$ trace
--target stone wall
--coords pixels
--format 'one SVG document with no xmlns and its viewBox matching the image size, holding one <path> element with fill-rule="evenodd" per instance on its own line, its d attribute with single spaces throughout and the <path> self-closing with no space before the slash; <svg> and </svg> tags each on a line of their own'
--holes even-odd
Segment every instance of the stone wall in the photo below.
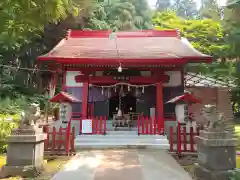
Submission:
<svg viewBox="0 0 240 180">
<path fill-rule="evenodd" d="M 230 120 L 234 119 L 233 118 L 233 115 L 231 103 L 231 95 L 227 88 L 206 87 L 205 87 L 188 87 L 187 89 L 191 91 L 191 93 L 202 101 L 202 103 L 200 104 L 194 104 L 189 107 L 189 112 L 195 113 L 194 114 L 196 119 L 198 123 L 199 123 L 203 122 L 203 118 L 201 114 L 201 111 L 204 105 L 209 104 L 216 105 L 220 112 L 223 112 L 226 117 Z"/>
</svg>

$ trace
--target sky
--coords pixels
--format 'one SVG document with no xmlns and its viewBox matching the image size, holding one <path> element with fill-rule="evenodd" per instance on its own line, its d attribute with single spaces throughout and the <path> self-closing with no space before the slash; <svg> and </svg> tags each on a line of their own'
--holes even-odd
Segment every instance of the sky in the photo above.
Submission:
<svg viewBox="0 0 240 180">
<path fill-rule="evenodd" d="M 150 7 L 153 7 L 154 8 L 157 0 L 148 0 Z M 217 0 L 217 2 L 218 2 L 220 6 L 224 6 L 226 2 L 226 0 Z M 201 0 L 196 0 L 197 3 L 200 8 L 200 6 Z"/>
</svg>

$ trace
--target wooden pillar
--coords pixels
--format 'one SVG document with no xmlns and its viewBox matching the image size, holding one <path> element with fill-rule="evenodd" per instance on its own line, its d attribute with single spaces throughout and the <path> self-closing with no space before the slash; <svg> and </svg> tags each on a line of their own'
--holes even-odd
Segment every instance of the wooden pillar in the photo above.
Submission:
<svg viewBox="0 0 240 180">
<path fill-rule="evenodd" d="M 161 135 L 159 134 L 164 134 L 164 120 L 163 103 L 163 84 L 162 82 L 158 82 L 157 84 L 156 82 L 156 112 L 155 110 L 156 116 L 158 127 L 158 134 Z"/>
<path fill-rule="evenodd" d="M 156 82 L 156 108 L 155 113 L 156 111 L 156 116 L 157 120 L 159 118 L 163 118 L 163 86 L 162 82 L 158 82 L 157 84 Z"/>
<path fill-rule="evenodd" d="M 89 81 L 88 76 L 85 76 L 83 83 L 82 99 L 82 118 L 87 118 L 88 116 L 88 102 L 89 86 Z"/>
</svg>

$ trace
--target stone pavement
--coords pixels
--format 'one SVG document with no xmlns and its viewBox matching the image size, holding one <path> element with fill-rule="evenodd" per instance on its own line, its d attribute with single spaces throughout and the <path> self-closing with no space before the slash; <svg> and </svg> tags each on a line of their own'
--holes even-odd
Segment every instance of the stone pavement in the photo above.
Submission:
<svg viewBox="0 0 240 180">
<path fill-rule="evenodd" d="M 64 169 L 56 174 L 51 180 L 192 180 L 188 174 L 166 151 L 160 150 L 137 150 L 127 149 L 125 150 L 105 150 L 87 151 L 83 151 L 79 153 L 70 161 L 66 164 Z"/>
</svg>

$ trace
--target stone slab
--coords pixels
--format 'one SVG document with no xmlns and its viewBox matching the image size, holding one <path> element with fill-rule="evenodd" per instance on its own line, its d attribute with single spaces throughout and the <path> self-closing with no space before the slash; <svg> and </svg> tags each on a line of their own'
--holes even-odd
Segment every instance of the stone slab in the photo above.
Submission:
<svg viewBox="0 0 240 180">
<path fill-rule="evenodd" d="M 29 143 L 31 142 L 26 143 L 22 142 L 15 143 L 11 143 L 8 145 L 7 152 L 7 164 L 11 166 L 16 166 L 35 165 L 37 166 L 42 163 L 44 151 L 44 142 L 42 141 L 33 143 L 35 142 Z"/>
<path fill-rule="evenodd" d="M 195 166 L 195 174 L 198 179 L 205 180 L 229 180 L 232 175 L 232 174 L 234 171 L 235 170 L 225 171 L 217 171 L 209 170 L 198 164 L 193 165 Z"/>
<path fill-rule="evenodd" d="M 0 178 L 10 177 L 14 176 L 29 177 L 37 177 L 42 170 L 43 168 L 44 163 L 40 164 L 42 165 L 36 166 L 3 166 L 0 171 Z"/>
<path fill-rule="evenodd" d="M 207 139 L 231 139 L 235 136 L 234 135 L 233 133 L 228 131 L 218 132 L 210 132 L 202 130 L 200 132 L 200 137 Z"/>
<path fill-rule="evenodd" d="M 47 137 L 47 134 L 36 134 L 34 135 L 12 135 L 7 138 L 8 143 L 34 143 L 34 142 L 36 143 L 40 141 L 44 141 Z"/>
<path fill-rule="evenodd" d="M 236 165 L 236 148 L 234 147 L 221 147 L 223 146 L 217 147 L 212 147 L 206 146 L 200 145 L 202 146 L 198 146 L 198 163 L 205 167 L 212 170 L 226 170 L 235 169 Z"/>
<path fill-rule="evenodd" d="M 57 173 L 51 180 L 116 180 L 192 180 L 186 171 L 169 155 L 167 151 L 163 150 L 149 150 L 145 149 L 141 150 L 127 149 L 121 150 L 117 149 L 115 150 L 100 150 L 82 151 L 77 154 L 72 160 L 65 165 L 64 169 Z"/>
<path fill-rule="evenodd" d="M 236 146 L 236 145 L 238 141 L 239 140 L 235 138 L 229 139 L 208 139 L 198 136 L 196 138 L 196 143 L 199 145 L 203 144 L 202 145 L 214 147 L 215 146 Z"/>
</svg>

